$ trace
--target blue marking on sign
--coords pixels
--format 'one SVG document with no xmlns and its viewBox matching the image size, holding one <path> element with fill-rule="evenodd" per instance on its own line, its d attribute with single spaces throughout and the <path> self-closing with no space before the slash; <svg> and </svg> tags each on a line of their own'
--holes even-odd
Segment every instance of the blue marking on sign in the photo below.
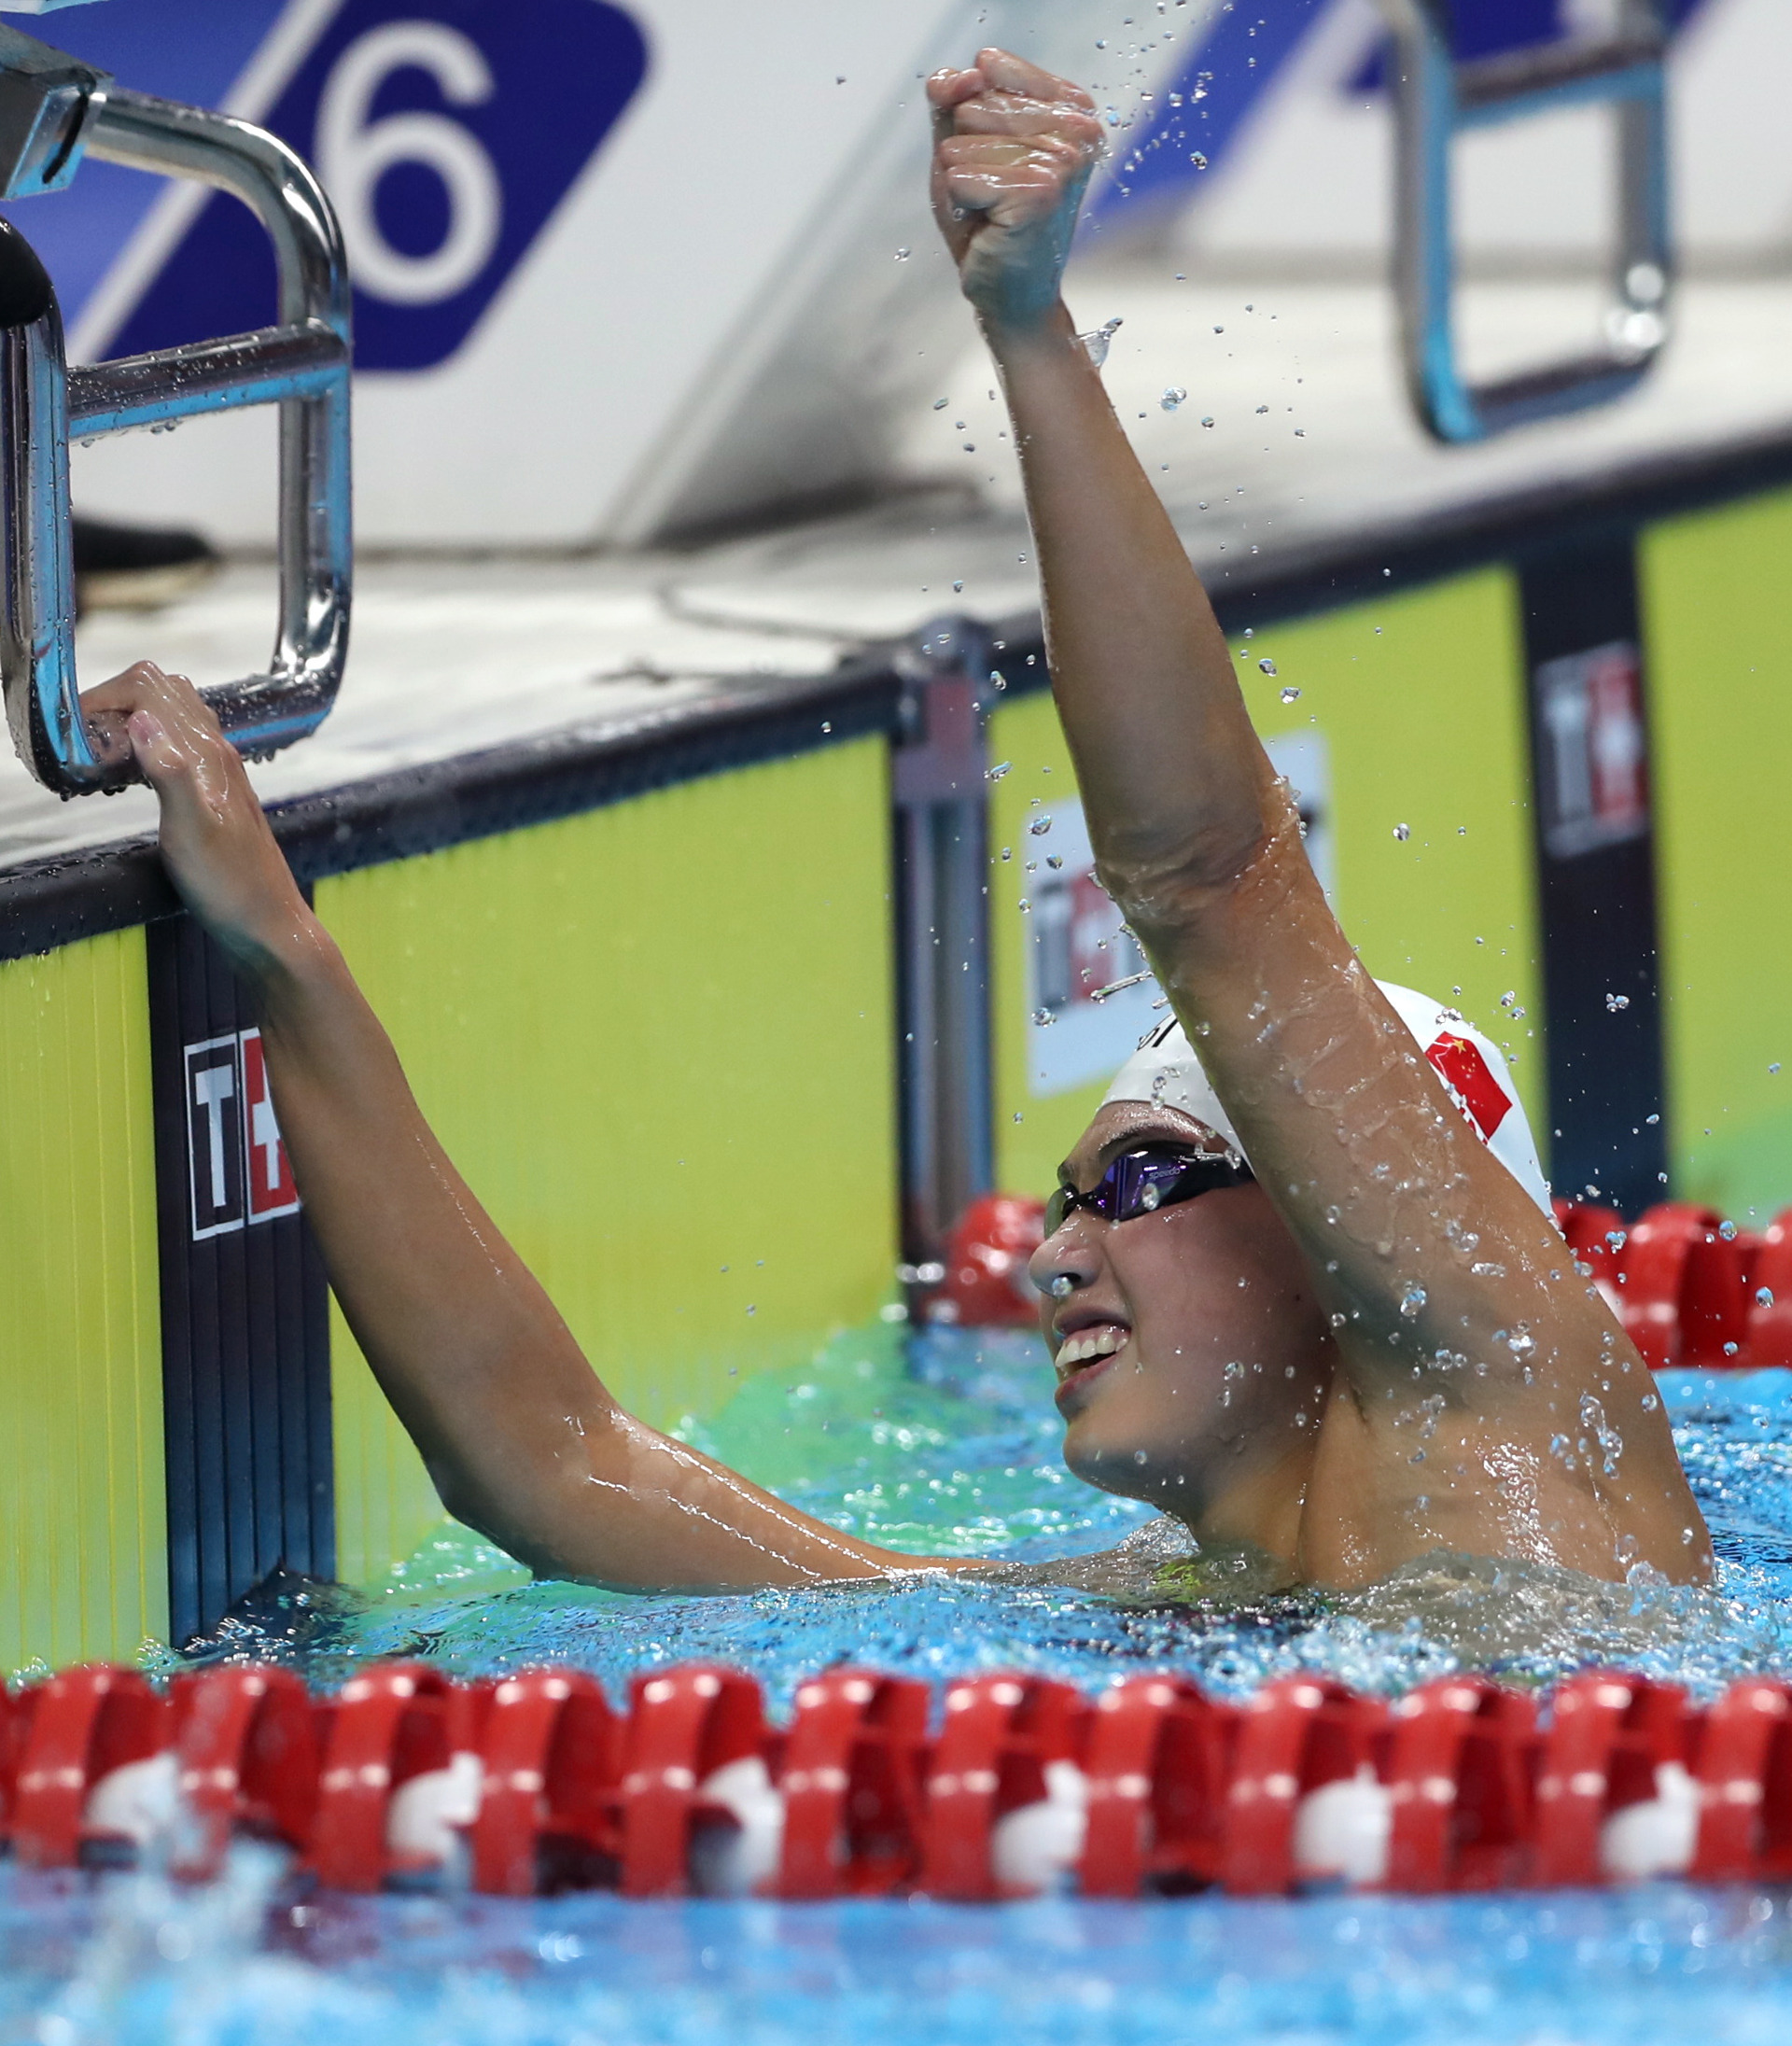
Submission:
<svg viewBox="0 0 1792 2046">
<path fill-rule="evenodd" d="M 1451 14 L 1454 50 L 1458 59 L 1467 61 L 1555 41 L 1571 33 L 1559 0 L 1453 0 Z M 1381 90 L 1385 84 L 1387 40 L 1382 40 L 1348 89 L 1353 92 Z M 1705 0 L 1668 0 L 1667 16 L 1670 33 L 1677 33 L 1703 4 Z"/>
<path fill-rule="evenodd" d="M 461 346 L 641 85 L 649 64 L 645 36 L 630 15 L 603 0 L 350 0 L 333 16 L 263 121 L 316 168 L 342 218 L 355 285 L 356 361 L 360 370 L 421 371 L 444 361 Z M 275 317 L 273 259 L 260 229 L 237 201 L 211 198 L 111 341 L 108 353 L 126 354 L 267 325 Z"/>
<path fill-rule="evenodd" d="M 1236 8 L 1220 16 L 1215 28 L 1159 95 L 1160 116 L 1143 136 L 1129 145 L 1091 206 L 1092 220 L 1103 226 L 1128 210 L 1153 210 L 1183 201 L 1201 177 L 1220 163 L 1259 104 L 1268 85 L 1324 10 L 1327 0 L 1278 0 L 1276 7 L 1248 12 Z"/>
<path fill-rule="evenodd" d="M 108 71 L 133 90 L 207 107 L 219 105 L 286 8 L 282 0 L 116 0 L 98 9 L 41 24 L 41 38 Z M 89 157 L 65 189 L 10 203 L 4 210 L 42 258 L 53 280 L 65 321 L 73 321 L 164 189 L 161 179 Z"/>
<path fill-rule="evenodd" d="M 1281 0 L 1273 7 L 1225 12 L 1184 68 L 1158 95 L 1156 119 L 1126 149 L 1089 208 L 1098 226 L 1159 213 L 1198 195 L 1200 184 L 1229 155 L 1271 83 L 1329 6 L 1329 0 Z M 1469 60 L 1550 41 L 1566 33 L 1559 0 L 1452 0 L 1451 16 L 1457 55 Z M 1383 84 L 1386 43 L 1381 41 L 1343 90 L 1354 96 L 1379 90 Z M 1704 4 L 1705 0 L 1669 0 L 1668 21 L 1676 34 Z"/>
</svg>

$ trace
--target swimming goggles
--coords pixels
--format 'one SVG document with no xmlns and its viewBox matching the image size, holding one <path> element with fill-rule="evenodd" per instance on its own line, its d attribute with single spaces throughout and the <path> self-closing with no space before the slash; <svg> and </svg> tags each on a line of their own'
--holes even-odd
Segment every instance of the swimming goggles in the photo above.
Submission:
<svg viewBox="0 0 1792 2046">
<path fill-rule="evenodd" d="M 1124 1222 L 1220 1188 L 1252 1183 L 1254 1176 L 1247 1164 L 1226 1154 L 1203 1152 L 1167 1144 L 1152 1144 L 1120 1156 L 1110 1165 L 1095 1187 L 1085 1193 L 1061 1183 L 1045 1205 L 1044 1234 L 1050 1238 L 1078 1209 L 1089 1211 L 1109 1223 Z"/>
</svg>

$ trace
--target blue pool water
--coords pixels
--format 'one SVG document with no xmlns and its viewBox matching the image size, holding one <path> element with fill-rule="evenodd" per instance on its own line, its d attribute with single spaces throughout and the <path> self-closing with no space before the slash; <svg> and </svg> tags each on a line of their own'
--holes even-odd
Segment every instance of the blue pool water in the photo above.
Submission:
<svg viewBox="0 0 1792 2046">
<path fill-rule="evenodd" d="M 331 2041 L 331 2046 L 519 2046 L 720 2040 L 760 2046 L 836 2041 L 1197 2042 L 1780 2040 L 1792 2035 L 1792 1942 L 1785 1895 L 1657 1885 L 1631 1893 L 1445 1900 L 1333 1899 L 1258 1904 L 1207 1899 L 1114 1907 L 1066 1900 L 980 1910 L 918 1903 L 637 1905 L 590 1894 L 531 1905 L 421 1899 L 284 1905 L 274 1867 L 249 1851 L 219 1889 L 182 1895 L 152 1876 L 59 1880 L 0 1868 L 0 2043 Z M 471 1536 L 444 1531 L 364 1605 L 273 1610 L 227 1628 L 214 1653 L 281 1654 L 328 1682 L 366 1656 L 421 1655 L 462 1675 L 563 1659 L 597 1671 L 618 1694 L 637 1668 L 715 1656 L 754 1670 L 779 1705 L 799 1675 L 842 1657 L 931 1675 L 1020 1664 L 1096 1687 L 1144 1668 L 1175 1667 L 1233 1692 L 1294 1668 L 1325 1668 L 1365 1689 L 1394 1691 L 1460 1665 L 1541 1684 L 1588 1661 L 1618 1662 L 1714 1692 L 1737 1674 L 1792 1668 L 1792 1373 L 1670 1379 L 1662 1385 L 1721 1559 L 1715 1591 L 1589 1585 L 1564 1576 L 1434 1559 L 1374 1591 L 1347 1598 L 1167 1597 L 1162 1537 L 1144 1509 L 1088 1492 L 1062 1471 L 1044 1356 L 1030 1340 L 931 1334 L 907 1357 L 897 1331 L 843 1337 L 805 1372 L 750 1384 L 696 1439 L 835 1523 L 902 1548 L 1029 1561 L 1132 1543 L 1141 1560 L 1116 1595 L 1034 1577 L 711 1599 L 629 1598 L 527 1579 Z"/>
</svg>

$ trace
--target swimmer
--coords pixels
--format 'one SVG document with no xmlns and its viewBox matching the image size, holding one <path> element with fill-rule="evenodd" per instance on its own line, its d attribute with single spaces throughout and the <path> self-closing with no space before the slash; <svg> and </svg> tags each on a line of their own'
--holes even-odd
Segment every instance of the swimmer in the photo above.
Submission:
<svg viewBox="0 0 1792 2046">
<path fill-rule="evenodd" d="M 1706 1580 L 1712 1554 L 1648 1371 L 1519 1177 L 1489 1149 L 1337 925 L 1305 855 L 1294 805 L 1257 741 L 1205 593 L 1121 428 L 1060 296 L 1060 276 L 1101 133 L 1087 94 L 998 49 L 931 79 L 936 216 L 1006 388 L 1042 577 L 1052 679 L 1103 881 L 1143 945 L 1177 1022 L 1130 1067 L 1068 1158 L 1032 1271 L 1057 1369 L 1068 1465 L 1090 1483 L 1155 1504 L 1207 1550 L 1258 1552 L 1281 1582 L 1361 1587 L 1434 1551 L 1556 1564 L 1595 1577 Z M 87 695 L 102 749 L 129 751 L 160 799 L 161 855 L 185 901 L 256 994 L 276 1107 L 309 1216 L 348 1324 L 453 1513 L 541 1574 L 638 1590 L 736 1590 L 978 1566 L 894 1553 L 836 1532 L 623 1411 L 427 1128 L 383 1029 L 291 877 L 235 753 L 189 684 L 143 664 Z"/>
</svg>

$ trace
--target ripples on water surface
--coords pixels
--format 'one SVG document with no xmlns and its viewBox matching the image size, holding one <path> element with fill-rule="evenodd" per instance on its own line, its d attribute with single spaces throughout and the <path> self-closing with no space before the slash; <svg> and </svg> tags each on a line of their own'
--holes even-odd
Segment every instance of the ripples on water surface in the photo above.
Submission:
<svg viewBox="0 0 1792 2046">
<path fill-rule="evenodd" d="M 224 1890 L 180 1898 L 150 1877 L 61 1882 L 0 1870 L 0 2040 L 74 2046 L 89 2040 L 459 2046 L 710 2041 L 812 2046 L 818 2041 L 1781 2041 L 1792 2035 L 1792 1956 L 1785 1896 L 1660 1885 L 1629 1895 L 1244 1904 L 1208 1899 L 1124 1907 L 1056 1902 L 978 1911 L 927 1905 L 631 1905 L 590 1894 L 535 1905 L 411 1899 L 316 1906 L 261 1939 L 268 1871 L 251 1856 Z M 328 1682 L 365 1656 L 422 1655 L 462 1675 L 562 1659 L 598 1672 L 619 1696 L 635 1670 L 677 1659 L 722 1658 L 755 1671 L 780 1708 L 799 1675 L 844 1657 L 930 1675 L 1016 1663 L 1094 1687 L 1143 1668 L 1174 1666 L 1234 1692 L 1295 1668 L 1324 1668 L 1365 1689 L 1395 1691 L 1460 1665 L 1542 1684 L 1587 1661 L 1618 1662 L 1713 1692 L 1737 1674 L 1792 1668 L 1792 1373 L 1665 1380 L 1662 1387 L 1721 1561 L 1716 1591 L 1592 1586 L 1562 1575 L 1435 1559 L 1365 1595 L 1167 1605 L 1156 1595 L 1163 1544 L 1145 1509 L 1087 1492 L 1062 1470 L 1043 1352 L 1031 1340 L 933 1333 L 907 1370 L 893 1331 L 843 1338 L 799 1378 L 752 1382 L 695 1439 L 836 1525 L 905 1549 L 1036 1561 L 1131 1542 L 1138 1560 L 1121 1597 L 1032 1580 L 645 1600 L 527 1581 L 493 1550 L 458 1533 L 429 1542 L 366 1605 L 274 1613 L 227 1629 L 217 1653 L 279 1653 Z"/>
</svg>

